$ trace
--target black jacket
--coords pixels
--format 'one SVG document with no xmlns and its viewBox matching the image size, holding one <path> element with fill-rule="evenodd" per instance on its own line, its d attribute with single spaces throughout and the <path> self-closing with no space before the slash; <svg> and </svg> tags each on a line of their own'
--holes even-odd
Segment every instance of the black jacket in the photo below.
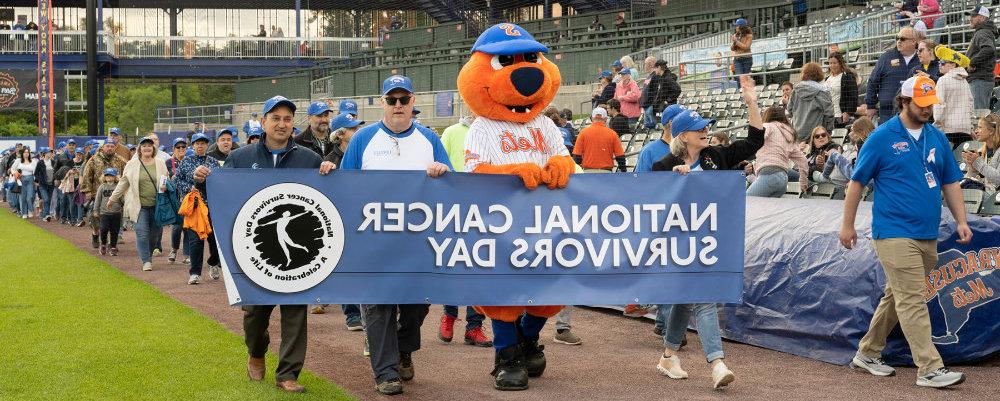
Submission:
<svg viewBox="0 0 1000 401">
<path fill-rule="evenodd" d="M 644 109 L 656 104 L 659 96 L 659 89 L 663 78 L 654 72 L 649 74 L 649 83 L 643 88 L 640 100 L 640 106 Z"/>
<path fill-rule="evenodd" d="M 616 83 L 612 82 L 603 88 L 601 95 L 592 98 L 592 107 L 595 107 L 599 104 L 606 104 L 609 100 L 614 98 L 614 94 L 616 89 Z"/>
<path fill-rule="evenodd" d="M 734 141 L 730 146 L 711 146 L 702 150 L 700 154 L 700 165 L 703 170 L 730 170 L 737 166 L 740 162 L 754 157 L 756 153 L 764 144 L 764 129 L 750 126 L 747 139 Z M 652 165 L 652 171 L 671 171 L 676 166 L 685 164 L 684 160 L 670 152 L 662 159 Z"/>
<path fill-rule="evenodd" d="M 61 170 L 62 167 L 67 167 L 67 170 L 75 166 L 75 163 L 72 157 L 69 156 L 66 151 L 58 153 L 54 159 L 55 163 L 54 168 L 57 172 Z M 57 174 L 57 179 L 62 179 L 65 174 L 64 173 L 61 175 Z"/>
<path fill-rule="evenodd" d="M 857 78 L 856 74 L 850 71 L 844 71 L 841 78 L 841 90 L 839 104 L 841 112 L 846 112 L 852 115 L 855 114 L 856 110 L 859 105 L 859 96 Z M 837 119 L 839 116 L 835 116 Z"/>
<path fill-rule="evenodd" d="M 331 151 L 334 146 L 329 142 L 325 140 L 322 141 L 315 137 L 311 130 L 311 127 L 307 127 L 298 137 L 294 138 L 295 143 L 314 152 L 322 158 Z M 322 148 L 320 147 L 322 142 Z"/>
<path fill-rule="evenodd" d="M 323 160 L 325 161 L 329 161 L 333 163 L 337 166 L 340 166 L 342 160 L 345 153 L 339 148 L 341 147 L 331 144 L 331 148 Z"/>
<path fill-rule="evenodd" d="M 278 155 L 276 160 L 265 144 L 266 140 L 262 137 L 260 141 L 252 145 L 242 147 L 231 152 L 223 168 L 249 168 L 253 169 L 274 168 L 318 168 L 323 160 L 315 153 L 290 141 L 287 147 Z"/>
<path fill-rule="evenodd" d="M 237 149 L 232 149 L 229 154 L 222 153 L 217 147 L 206 153 L 209 156 L 213 157 L 218 161 L 224 163 L 227 161 L 228 155 L 235 151 Z"/>
<path fill-rule="evenodd" d="M 627 119 L 623 114 L 619 114 L 615 116 L 610 118 L 607 126 L 617 133 L 619 137 L 625 134 L 631 134 L 632 130 L 628 123 Z"/>
<path fill-rule="evenodd" d="M 675 104 L 681 93 L 681 88 L 677 80 L 677 76 L 667 69 L 661 78 L 658 97 L 657 101 L 659 105 L 658 111 L 662 111 L 662 109 L 669 105 Z"/>
<path fill-rule="evenodd" d="M 993 71 L 996 58 L 996 48 L 997 28 L 991 20 L 987 20 L 975 27 L 975 31 L 966 54 L 970 59 L 970 67 L 975 67 L 969 71 L 968 81 L 979 80 L 985 80 L 993 82 Z"/>
<path fill-rule="evenodd" d="M 39 159 L 34 172 L 35 182 L 41 185 L 47 185 L 48 175 L 55 173 L 48 170 L 44 162 L 44 159 Z"/>
</svg>

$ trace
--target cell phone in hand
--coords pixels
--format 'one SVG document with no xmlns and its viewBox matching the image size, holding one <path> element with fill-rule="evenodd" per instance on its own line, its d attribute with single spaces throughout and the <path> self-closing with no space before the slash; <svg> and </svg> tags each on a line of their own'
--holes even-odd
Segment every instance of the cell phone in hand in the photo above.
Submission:
<svg viewBox="0 0 1000 401">
<path fill-rule="evenodd" d="M 961 146 L 963 153 L 964 151 L 975 152 L 981 152 L 986 143 L 979 141 L 970 141 L 962 144 Z"/>
</svg>

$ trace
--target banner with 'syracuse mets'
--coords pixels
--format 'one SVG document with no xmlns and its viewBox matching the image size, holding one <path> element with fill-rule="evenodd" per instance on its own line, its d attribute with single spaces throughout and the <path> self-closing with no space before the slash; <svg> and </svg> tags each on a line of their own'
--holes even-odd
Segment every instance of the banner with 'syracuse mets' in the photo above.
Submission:
<svg viewBox="0 0 1000 401">
<path fill-rule="evenodd" d="M 323 177 L 314 170 L 279 170 L 219 169 L 209 176 L 207 200 L 220 252 L 229 301 L 233 304 L 385 304 L 528 305 L 741 302 L 743 281 L 745 208 L 744 179 L 738 172 L 701 172 L 684 177 L 671 173 L 611 174 L 575 174 L 566 189 L 527 191 L 517 177 L 452 173 L 434 179 L 421 172 L 385 171 L 335 171 Z"/>
</svg>

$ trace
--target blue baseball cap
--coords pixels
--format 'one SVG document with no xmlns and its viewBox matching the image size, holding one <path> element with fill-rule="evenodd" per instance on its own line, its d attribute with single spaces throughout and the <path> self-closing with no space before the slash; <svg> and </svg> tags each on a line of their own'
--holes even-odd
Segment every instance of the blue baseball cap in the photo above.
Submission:
<svg viewBox="0 0 1000 401">
<path fill-rule="evenodd" d="M 181 137 L 174 139 L 172 146 L 175 147 L 182 143 L 186 145 L 187 145 L 187 141 L 185 138 Z"/>
<path fill-rule="evenodd" d="M 620 60 L 614 60 L 616 61 L 612 62 L 610 66 L 613 67 L 623 67 L 623 65 Z"/>
<path fill-rule="evenodd" d="M 350 113 L 356 115 L 358 114 L 358 104 L 353 100 L 349 99 L 341 100 L 338 106 L 338 114 L 345 113 Z"/>
<path fill-rule="evenodd" d="M 133 150 L 135 149 L 135 145 L 133 144 L 128 144 L 127 147 L 129 150 Z"/>
<path fill-rule="evenodd" d="M 96 148 L 92 148 L 88 153 L 90 154 L 88 155 L 95 155 L 97 150 Z"/>
<path fill-rule="evenodd" d="M 479 37 L 473 46 L 471 52 L 481 52 L 494 55 L 512 55 L 525 53 L 538 52 L 546 53 L 550 50 L 545 46 L 534 39 L 533 36 L 521 27 L 515 24 L 505 22 L 493 26 L 484 31 Z"/>
<path fill-rule="evenodd" d="M 393 75 L 384 80 L 382 87 L 382 95 L 385 96 L 390 92 L 396 89 L 403 89 L 410 93 L 413 93 L 412 83 L 411 79 L 405 76 L 401 75 Z"/>
<path fill-rule="evenodd" d="M 109 129 L 109 134 L 112 135 L 120 135 L 120 129 L 117 127 L 113 127 Z"/>
<path fill-rule="evenodd" d="M 614 75 L 610 72 L 612 71 L 604 70 L 598 75 L 598 78 L 606 78 L 611 77 Z"/>
<path fill-rule="evenodd" d="M 310 104 L 308 108 L 307 114 L 310 116 L 315 116 L 331 111 L 327 103 L 323 101 L 315 101 Z"/>
<path fill-rule="evenodd" d="M 286 106 L 290 108 L 293 114 L 295 113 L 296 109 L 295 103 L 285 97 L 278 95 L 280 96 L 275 96 L 269 99 L 265 102 L 263 107 L 262 114 L 265 115 L 269 113 L 273 108 L 277 106 L 282 105 Z"/>
<path fill-rule="evenodd" d="M 236 128 L 231 126 L 232 127 L 226 127 L 216 132 L 215 138 L 217 139 L 222 135 L 228 132 L 231 136 L 235 137 L 237 131 Z"/>
<path fill-rule="evenodd" d="M 297 127 L 293 127 L 293 135 L 297 135 L 301 134 L 301 129 L 300 129 Z"/>
<path fill-rule="evenodd" d="M 624 68 L 619 71 L 619 75 L 622 75 L 631 74 L 631 69 L 627 68 Z"/>
<path fill-rule="evenodd" d="M 247 138 L 260 137 L 262 136 L 264 132 L 262 128 L 263 127 L 255 126 L 249 128 L 249 130 L 247 134 Z"/>
<path fill-rule="evenodd" d="M 66 144 L 74 144 L 75 146 L 76 142 L 75 139 L 72 138 L 68 140 L 67 139 Z"/>
<path fill-rule="evenodd" d="M 664 109 L 661 114 L 661 124 L 665 125 L 680 113 L 687 110 L 687 108 L 679 104 L 672 104 Z"/>
<path fill-rule="evenodd" d="M 684 132 L 691 131 L 699 131 L 711 124 L 715 123 L 715 119 L 705 119 L 696 111 L 686 111 L 679 114 L 672 119 L 671 124 L 671 132 L 674 137 Z"/>
<path fill-rule="evenodd" d="M 192 134 L 191 141 L 192 144 L 198 141 L 202 140 L 208 142 L 210 142 L 209 137 L 206 135 L 202 133 L 197 133 L 193 135 Z"/>
<path fill-rule="evenodd" d="M 747 20 L 744 18 L 740 18 L 736 20 L 735 19 L 734 25 L 737 26 L 746 26 L 747 24 Z"/>
<path fill-rule="evenodd" d="M 66 146 L 66 142 L 65 141 L 61 141 L 55 146 L 58 148 L 64 148 Z"/>
<path fill-rule="evenodd" d="M 102 175 L 109 176 L 107 175 L 113 176 L 117 176 L 118 174 L 118 172 L 116 168 L 108 168 L 104 170 L 104 174 Z"/>
<path fill-rule="evenodd" d="M 330 130 L 333 131 L 343 128 L 353 128 L 366 123 L 365 121 L 356 119 L 353 114 L 347 113 L 340 113 L 330 124 Z"/>
</svg>

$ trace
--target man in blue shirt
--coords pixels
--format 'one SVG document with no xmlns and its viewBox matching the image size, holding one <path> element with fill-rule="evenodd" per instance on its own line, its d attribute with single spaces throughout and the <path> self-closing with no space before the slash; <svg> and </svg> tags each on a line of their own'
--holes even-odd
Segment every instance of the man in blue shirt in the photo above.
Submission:
<svg viewBox="0 0 1000 401">
<path fill-rule="evenodd" d="M 652 164 L 661 159 L 670 153 L 670 143 L 672 139 L 670 122 L 676 115 L 688 109 L 678 104 L 673 104 L 664 109 L 661 114 L 661 124 L 663 127 L 663 133 L 659 140 L 649 142 L 643 147 L 639 154 L 637 164 L 634 171 L 639 172 L 646 172 L 651 171 Z M 657 323 L 662 326 L 662 322 L 658 318 Z"/>
<path fill-rule="evenodd" d="M 899 115 L 882 124 L 870 136 L 859 154 L 847 191 L 843 224 L 839 235 L 842 245 L 849 249 L 855 245 L 857 238 L 854 223 L 864 183 L 874 180 L 875 195 L 872 210 L 872 238 L 886 277 L 885 291 L 872 319 L 869 330 L 861 340 L 851 365 L 877 376 L 891 376 L 896 372 L 880 359 L 887 337 L 898 321 L 911 350 L 914 362 L 918 368 L 917 386 L 940 388 L 961 383 L 965 379 L 963 373 L 948 371 L 932 341 L 930 319 L 924 295 L 926 274 L 937 267 L 937 242 L 942 192 L 955 220 L 959 243 L 969 243 L 972 233 L 967 223 L 960 182 L 962 175 L 947 139 L 943 133 L 928 122 L 932 114 L 932 105 L 938 103 L 934 81 L 922 76 L 915 76 L 905 81 L 896 100 L 901 111 Z"/>
<path fill-rule="evenodd" d="M 901 82 L 910 77 L 910 71 L 921 65 L 920 61 L 916 54 L 919 39 L 917 32 L 913 28 L 907 27 L 901 29 L 896 37 L 896 46 L 880 56 L 868 79 L 865 101 L 868 116 L 873 119 L 877 114 L 879 124 L 883 124 L 892 118 L 896 113 L 893 99 L 899 91 Z"/>
<path fill-rule="evenodd" d="M 413 121 L 413 109 L 416 102 L 410 78 L 399 75 L 392 75 L 383 82 L 381 104 L 384 112 L 382 120 L 357 131 L 351 140 L 341 162 L 341 170 L 413 170 L 426 171 L 428 176 L 438 177 L 451 169 L 450 160 L 443 144 L 435 133 Z M 400 394 L 403 390 L 401 381 L 409 381 L 415 376 L 411 353 L 420 349 L 420 329 L 429 309 L 428 304 L 396 305 L 367 305 L 362 305 L 367 339 L 371 353 L 370 361 L 375 378 L 377 391 L 386 395 Z"/>
</svg>

